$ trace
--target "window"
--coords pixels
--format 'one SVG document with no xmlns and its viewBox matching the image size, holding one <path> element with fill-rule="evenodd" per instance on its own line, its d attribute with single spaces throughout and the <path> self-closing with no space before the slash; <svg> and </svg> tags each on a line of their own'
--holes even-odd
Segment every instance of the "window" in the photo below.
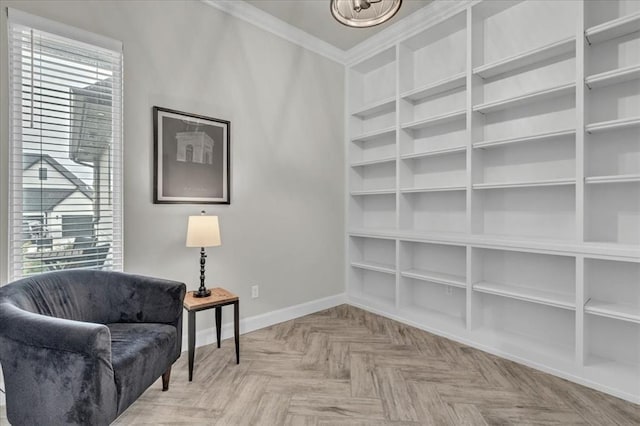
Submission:
<svg viewBox="0 0 640 426">
<path fill-rule="evenodd" d="M 122 270 L 122 206 L 121 202 L 122 138 L 122 47 L 120 43 L 9 8 L 10 150 L 9 226 L 10 280 L 50 270 L 82 268 Z"/>
</svg>

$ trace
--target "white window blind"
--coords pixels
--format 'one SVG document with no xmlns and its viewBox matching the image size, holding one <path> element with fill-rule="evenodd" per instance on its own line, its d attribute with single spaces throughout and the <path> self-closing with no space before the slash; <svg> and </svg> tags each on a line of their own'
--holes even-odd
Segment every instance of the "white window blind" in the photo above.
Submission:
<svg viewBox="0 0 640 426">
<path fill-rule="evenodd" d="M 105 43 L 90 43 L 100 37 L 76 37 L 84 33 L 55 23 L 9 9 L 10 148 L 9 165 L 9 250 L 10 280 L 52 270 L 76 268 L 122 270 L 123 261 L 122 240 L 122 49 L 105 48 Z"/>
</svg>

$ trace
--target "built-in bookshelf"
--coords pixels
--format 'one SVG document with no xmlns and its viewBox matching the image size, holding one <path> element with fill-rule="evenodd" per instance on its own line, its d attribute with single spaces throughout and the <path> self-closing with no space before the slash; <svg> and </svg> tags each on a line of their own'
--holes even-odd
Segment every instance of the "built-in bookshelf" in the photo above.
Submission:
<svg viewBox="0 0 640 426">
<path fill-rule="evenodd" d="M 348 291 L 351 303 L 640 404 L 640 54 L 640 2 L 627 0 L 546 2 L 507 0 L 451 2 L 448 14 L 439 9 L 441 19 L 425 23 L 394 43 L 360 58 L 348 66 L 348 246 Z"/>
</svg>

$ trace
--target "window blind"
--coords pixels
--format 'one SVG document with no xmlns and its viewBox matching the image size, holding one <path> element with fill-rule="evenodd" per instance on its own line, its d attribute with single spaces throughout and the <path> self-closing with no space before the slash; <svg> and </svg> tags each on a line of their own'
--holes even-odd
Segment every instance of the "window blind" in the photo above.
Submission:
<svg viewBox="0 0 640 426">
<path fill-rule="evenodd" d="M 58 26 L 35 16 L 33 22 L 46 25 L 31 26 L 21 11 L 14 20 L 9 10 L 9 86 L 10 94 L 9 203 L 9 278 L 13 280 L 21 277 L 53 270 L 80 268 L 123 270 L 122 235 L 122 49 L 111 49 L 75 38 L 70 38 L 50 30 Z M 78 29 L 71 34 L 83 34 Z"/>
</svg>

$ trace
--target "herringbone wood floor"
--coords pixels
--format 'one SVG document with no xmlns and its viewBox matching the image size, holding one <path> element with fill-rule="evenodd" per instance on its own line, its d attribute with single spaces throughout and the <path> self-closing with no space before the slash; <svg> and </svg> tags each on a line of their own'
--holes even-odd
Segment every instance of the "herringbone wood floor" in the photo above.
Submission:
<svg viewBox="0 0 640 426">
<path fill-rule="evenodd" d="M 241 339 L 241 364 L 236 366 L 232 339 L 224 341 L 221 350 L 211 346 L 197 349 L 193 383 L 188 383 L 186 354 L 175 364 L 170 391 L 162 393 L 158 382 L 118 419 L 117 425 L 151 424 L 248 425 L 470 425 L 543 424 L 640 425 L 640 407 L 615 398 L 353 307 L 345 305 L 243 335 Z"/>
<path fill-rule="evenodd" d="M 241 365 L 236 365 L 232 338 L 224 341 L 221 350 L 212 345 L 197 349 L 193 383 L 187 381 L 187 355 L 183 355 L 173 368 L 170 391 L 162 393 L 160 382 L 156 383 L 116 421 L 117 425 L 370 425 L 484 425 L 535 424 L 640 425 L 640 407 L 615 398 L 350 306 L 344 305 L 244 335 L 241 339 Z"/>
</svg>

